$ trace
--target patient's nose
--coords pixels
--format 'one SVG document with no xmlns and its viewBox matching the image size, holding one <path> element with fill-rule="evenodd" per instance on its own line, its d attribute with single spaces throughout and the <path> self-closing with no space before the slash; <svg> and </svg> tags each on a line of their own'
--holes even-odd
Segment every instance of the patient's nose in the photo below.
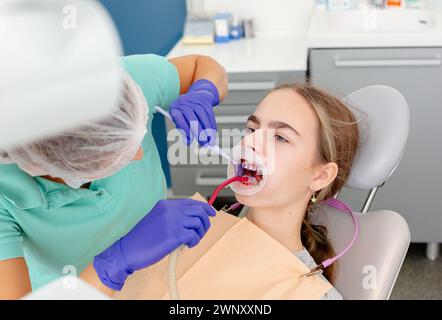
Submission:
<svg viewBox="0 0 442 320">
<path fill-rule="evenodd" d="M 256 129 L 254 132 L 245 136 L 242 141 L 242 146 L 250 148 L 259 155 L 264 156 L 268 154 L 269 150 L 273 149 L 269 143 L 272 143 L 271 135 L 272 133 L 267 130 L 260 129 Z"/>
</svg>

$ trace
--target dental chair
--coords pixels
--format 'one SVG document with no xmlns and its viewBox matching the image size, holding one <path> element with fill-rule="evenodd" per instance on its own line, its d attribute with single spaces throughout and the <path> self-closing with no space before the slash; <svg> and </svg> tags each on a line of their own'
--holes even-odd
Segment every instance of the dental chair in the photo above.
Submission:
<svg viewBox="0 0 442 320">
<path fill-rule="evenodd" d="M 396 90 L 387 86 L 377 85 L 366 87 L 348 95 L 344 100 L 361 112 L 355 112 L 360 131 L 360 145 L 355 158 L 349 178 L 345 186 L 352 189 L 364 190 L 368 191 L 368 196 L 360 212 L 356 212 L 360 227 L 359 236 L 354 245 L 346 255 L 338 261 L 337 275 L 335 286 L 345 299 L 388 299 L 391 293 L 405 257 L 410 243 L 410 233 L 408 225 L 404 218 L 398 213 L 388 210 L 368 211 L 378 190 L 388 179 L 395 170 L 399 163 L 403 154 L 409 131 L 409 111 L 407 103 L 403 96 Z M 343 250 L 353 235 L 354 227 L 349 215 L 330 207 L 324 207 L 324 212 L 318 215 L 321 219 L 320 223 L 326 226 L 328 231 L 328 236 L 332 243 L 336 252 Z"/>
</svg>

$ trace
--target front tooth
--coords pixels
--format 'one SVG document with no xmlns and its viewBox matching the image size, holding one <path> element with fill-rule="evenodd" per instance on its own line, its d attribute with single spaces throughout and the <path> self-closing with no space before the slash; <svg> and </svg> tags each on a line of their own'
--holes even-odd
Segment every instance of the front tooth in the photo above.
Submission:
<svg viewBox="0 0 442 320">
<path fill-rule="evenodd" d="M 247 163 L 246 162 L 245 167 L 247 170 L 252 170 L 253 166 L 251 164 Z"/>
<path fill-rule="evenodd" d="M 250 184 L 248 185 L 252 185 L 252 186 L 257 184 L 257 180 L 253 177 L 249 177 L 248 183 Z"/>
</svg>

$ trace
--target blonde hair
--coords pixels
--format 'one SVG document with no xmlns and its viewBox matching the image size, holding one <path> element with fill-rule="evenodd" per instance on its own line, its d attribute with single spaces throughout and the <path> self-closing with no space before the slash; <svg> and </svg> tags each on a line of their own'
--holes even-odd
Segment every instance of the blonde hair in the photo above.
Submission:
<svg viewBox="0 0 442 320">
<path fill-rule="evenodd" d="M 351 166 L 359 143 L 359 132 L 357 123 L 353 114 L 347 105 L 341 100 L 330 93 L 308 84 L 295 84 L 293 85 L 286 85 L 279 87 L 273 90 L 290 89 L 301 95 L 314 111 L 319 122 L 319 150 L 322 162 L 333 162 L 337 164 L 338 168 L 338 172 L 336 178 L 329 185 L 317 192 L 316 197 L 317 203 L 333 197 L 344 185 L 350 173 Z M 316 262 L 319 263 L 335 255 L 333 247 L 327 237 L 327 230 L 324 226 L 312 224 L 309 220 L 310 216 L 309 214 L 316 209 L 315 204 L 309 201 L 302 225 L 301 232 L 301 237 L 303 244 Z M 336 270 L 334 264 L 324 270 L 324 275 L 330 282 L 334 282 Z"/>
</svg>

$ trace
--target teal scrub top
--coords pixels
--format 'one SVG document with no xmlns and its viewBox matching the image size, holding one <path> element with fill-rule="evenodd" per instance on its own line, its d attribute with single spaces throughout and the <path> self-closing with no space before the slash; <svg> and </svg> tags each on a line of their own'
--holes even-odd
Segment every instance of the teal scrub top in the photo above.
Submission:
<svg viewBox="0 0 442 320">
<path fill-rule="evenodd" d="M 166 183 L 155 142 L 151 132 L 151 125 L 155 106 L 160 106 L 166 109 L 179 94 L 180 85 L 179 76 L 175 66 L 163 57 L 149 54 L 129 56 L 122 58 L 123 66 L 142 89 L 149 107 L 148 131 L 142 143 L 144 154 L 142 160 L 134 161 L 112 176 L 104 179 L 93 181 L 88 189 L 73 189 L 65 185 L 39 177 L 31 177 L 15 165 L 0 165 L 0 260 L 20 257 L 24 257 L 28 266 L 33 290 L 73 270 L 79 274 L 93 261 L 93 257 L 124 235 L 152 208 L 157 201 L 166 197 Z"/>
</svg>

